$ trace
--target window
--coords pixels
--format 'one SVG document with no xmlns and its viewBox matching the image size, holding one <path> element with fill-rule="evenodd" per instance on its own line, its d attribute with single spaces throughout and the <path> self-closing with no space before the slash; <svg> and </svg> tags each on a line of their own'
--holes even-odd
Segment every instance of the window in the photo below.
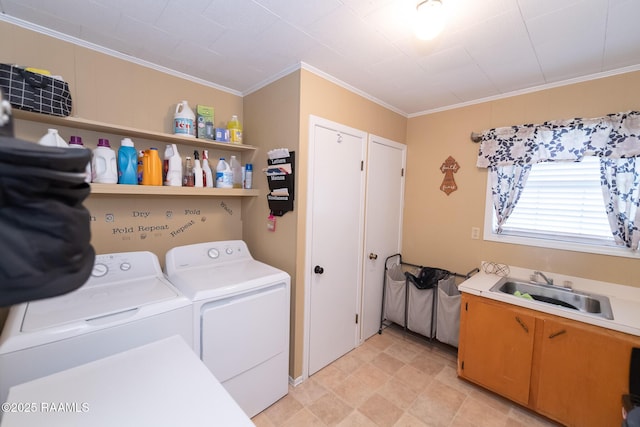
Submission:
<svg viewBox="0 0 640 427">
<path fill-rule="evenodd" d="M 484 236 L 485 240 L 605 254 L 638 257 L 638 254 L 616 245 L 606 215 L 600 180 L 599 157 L 587 156 L 580 162 L 546 162 L 534 164 L 528 178 L 526 185 L 514 210 L 504 225 L 502 234 L 495 233 L 496 225 L 495 214 L 492 203 L 491 186 L 488 182 Z"/>
</svg>

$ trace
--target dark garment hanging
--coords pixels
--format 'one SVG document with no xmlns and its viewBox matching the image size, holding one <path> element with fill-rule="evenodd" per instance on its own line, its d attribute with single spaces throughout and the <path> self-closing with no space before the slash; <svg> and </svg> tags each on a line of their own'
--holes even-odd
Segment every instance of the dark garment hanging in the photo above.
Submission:
<svg viewBox="0 0 640 427">
<path fill-rule="evenodd" d="M 56 296 L 75 290 L 86 282 L 93 267 L 95 252 L 90 243 L 90 214 L 82 203 L 90 193 L 90 185 L 84 182 L 86 165 L 91 159 L 91 151 L 54 147 L 47 147 L 5 136 L 0 136 L 0 307 L 28 301 Z"/>
</svg>

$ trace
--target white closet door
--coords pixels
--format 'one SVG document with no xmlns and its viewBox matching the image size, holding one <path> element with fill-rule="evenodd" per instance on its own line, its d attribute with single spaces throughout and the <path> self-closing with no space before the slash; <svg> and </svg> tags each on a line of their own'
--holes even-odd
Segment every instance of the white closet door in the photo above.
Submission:
<svg viewBox="0 0 640 427">
<path fill-rule="evenodd" d="M 364 175 L 363 166 L 366 143 L 366 133 L 321 119 L 312 117 L 310 125 L 310 146 L 308 234 L 307 256 L 308 298 L 308 375 L 312 374 L 354 348 L 358 343 L 359 326 L 355 321 L 360 308 L 360 290 L 362 278 L 362 262 L 364 218 Z"/>
<path fill-rule="evenodd" d="M 362 307 L 362 325 L 361 342 L 378 332 L 380 326 L 385 258 L 400 252 L 401 243 L 404 195 L 404 172 L 406 165 L 406 145 L 370 134 L 368 145 L 366 209 L 364 272 Z"/>
</svg>

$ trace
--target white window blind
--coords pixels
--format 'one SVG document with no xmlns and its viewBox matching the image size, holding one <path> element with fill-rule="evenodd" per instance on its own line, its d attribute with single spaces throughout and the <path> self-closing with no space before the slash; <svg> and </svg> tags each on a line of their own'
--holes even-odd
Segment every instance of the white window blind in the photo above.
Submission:
<svg viewBox="0 0 640 427">
<path fill-rule="evenodd" d="M 600 180 L 599 157 L 587 156 L 580 162 L 554 162 L 538 163 L 533 166 L 522 194 L 513 212 L 503 227 L 503 234 L 518 236 L 583 243 L 615 245 L 605 210 Z"/>
</svg>

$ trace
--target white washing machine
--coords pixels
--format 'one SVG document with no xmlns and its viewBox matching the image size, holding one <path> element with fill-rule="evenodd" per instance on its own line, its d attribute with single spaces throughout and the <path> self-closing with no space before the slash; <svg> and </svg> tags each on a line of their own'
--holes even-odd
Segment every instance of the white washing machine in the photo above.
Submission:
<svg viewBox="0 0 640 427">
<path fill-rule="evenodd" d="M 188 345 L 193 346 L 193 314 L 191 302 L 174 287 L 164 276 L 156 255 L 150 252 L 129 252 L 97 255 L 92 273 L 87 282 L 75 291 L 56 297 L 11 306 L 0 340 L 0 402 L 5 402 L 10 387 L 174 335 L 181 335 Z"/>
<path fill-rule="evenodd" d="M 196 244 L 173 248 L 166 253 L 166 270 L 169 280 L 193 302 L 194 314 L 194 349 L 208 368 L 223 385 L 249 417 L 254 416 L 288 393 L 289 330 L 290 306 L 290 276 L 285 272 L 253 259 L 244 241 L 235 240 Z"/>
</svg>

